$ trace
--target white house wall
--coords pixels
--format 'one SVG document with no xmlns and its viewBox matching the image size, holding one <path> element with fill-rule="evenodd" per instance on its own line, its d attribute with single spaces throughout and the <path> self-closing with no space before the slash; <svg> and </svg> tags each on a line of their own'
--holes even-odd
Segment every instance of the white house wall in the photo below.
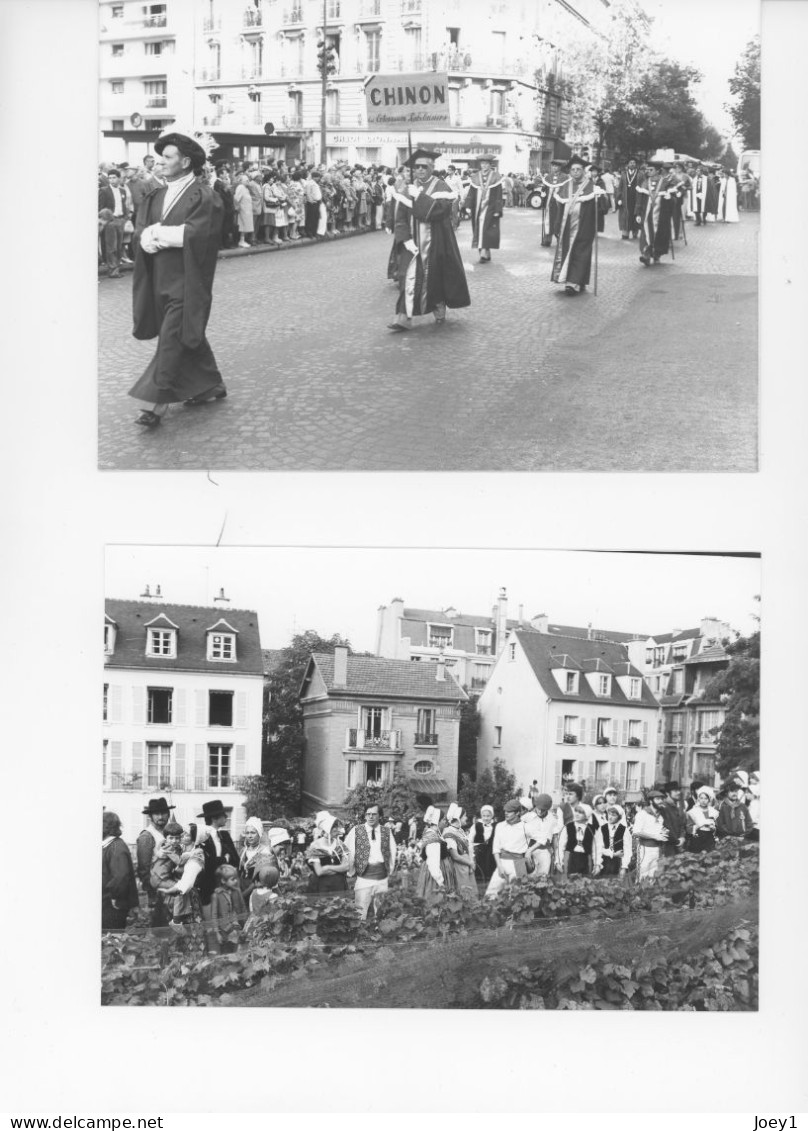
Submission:
<svg viewBox="0 0 808 1131">
<path fill-rule="evenodd" d="M 516 777 L 517 785 L 527 790 L 534 778 L 539 778 L 542 773 L 542 761 L 547 748 L 544 734 L 547 718 L 547 700 L 521 647 L 517 646 L 515 659 L 509 660 L 507 644 L 478 702 L 478 707 L 481 717 L 481 728 L 478 740 L 478 771 L 492 766 L 495 758 L 502 758 Z M 496 741 L 496 727 L 502 727 L 501 744 Z"/>
<path fill-rule="evenodd" d="M 243 795 L 232 786 L 209 785 L 208 745 L 231 745 L 230 780 L 261 772 L 262 704 L 263 682 L 261 676 L 222 672 L 200 674 L 179 671 L 106 669 L 104 679 L 107 684 L 107 719 L 102 725 L 106 753 L 103 780 L 103 806 L 121 816 L 124 839 L 131 843 L 146 822 L 141 812 L 150 796 L 166 795 L 175 806 L 174 816 L 184 825 L 197 820 L 203 802 L 219 797 L 227 808 L 232 808 L 231 831 L 238 834 L 244 823 Z M 146 743 L 171 744 L 169 789 L 160 789 L 160 782 L 148 785 Z M 147 723 L 148 688 L 172 688 L 172 723 Z M 233 726 L 210 726 L 208 722 L 208 693 L 212 691 L 233 692 Z M 127 784 L 123 788 L 117 775 L 122 775 Z"/>
</svg>

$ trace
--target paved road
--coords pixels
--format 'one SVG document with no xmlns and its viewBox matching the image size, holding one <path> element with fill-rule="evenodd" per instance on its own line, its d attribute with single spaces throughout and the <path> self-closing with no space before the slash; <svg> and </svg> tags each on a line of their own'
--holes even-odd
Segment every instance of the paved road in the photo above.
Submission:
<svg viewBox="0 0 808 1131">
<path fill-rule="evenodd" d="M 348 470 L 754 471 L 757 461 L 757 214 L 742 214 L 741 223 L 688 229 L 689 245 L 675 244 L 676 260 L 645 269 L 638 261 L 637 244 L 621 241 L 612 214 L 599 246 L 599 293 L 567 299 L 549 282 L 551 252 L 539 246 L 538 216 L 514 209 L 503 220 L 503 246 L 488 266 L 477 265 L 467 222 L 459 230 L 473 303 L 467 310 L 450 312 L 443 328 L 424 318 L 409 335 L 387 331 L 397 293 L 385 276 L 390 237 L 381 233 L 275 252 L 231 255 L 218 264 L 209 336 L 230 392 L 228 400 L 193 410 L 172 406 L 159 429 L 148 433 L 133 425 L 138 406 L 125 393 L 146 365 L 155 346 L 131 338 L 131 277 L 99 280 L 100 345 L 99 466 L 103 469 Z"/>
</svg>

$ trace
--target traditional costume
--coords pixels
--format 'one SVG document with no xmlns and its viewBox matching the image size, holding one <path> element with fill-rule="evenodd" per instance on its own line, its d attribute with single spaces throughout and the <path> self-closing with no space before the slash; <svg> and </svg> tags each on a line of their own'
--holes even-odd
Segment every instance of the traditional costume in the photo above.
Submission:
<svg viewBox="0 0 808 1131">
<path fill-rule="evenodd" d="M 638 188 L 638 216 L 641 222 L 640 243 L 640 261 L 646 266 L 658 262 L 662 255 L 668 254 L 671 247 L 671 227 L 673 203 L 671 192 L 673 186 L 669 177 L 663 173 L 661 165 L 657 165 L 654 172 Z"/>
<path fill-rule="evenodd" d="M 485 892 L 486 898 L 494 898 L 502 888 L 508 886 L 511 880 L 525 876 L 528 870 L 526 856 L 529 846 L 529 840 L 525 828 L 520 819 L 513 823 L 506 820 L 497 824 L 494 836 L 493 853 L 498 863 Z M 521 813 L 520 801 L 512 800 L 505 804 L 505 813 Z"/>
<path fill-rule="evenodd" d="M 189 173 L 146 196 L 137 214 L 137 251 L 133 275 L 133 336 L 139 340 L 159 339 L 156 354 L 129 395 L 155 406 L 227 396 L 223 381 L 205 333 L 212 302 L 212 290 L 224 214 L 221 198 L 200 175 L 207 153 L 196 140 L 178 132 L 163 133 L 154 146 L 159 155 L 167 145 L 173 145 L 193 162 Z M 160 422 L 160 414 L 146 410 L 137 422 L 149 427 Z"/>
<path fill-rule="evenodd" d="M 729 172 L 725 172 L 721 179 L 719 186 L 718 216 L 724 223 L 735 223 L 739 221 L 737 198 L 737 182 L 735 176 Z"/>
<path fill-rule="evenodd" d="M 604 190 L 597 187 L 587 175 L 576 183 L 571 177 L 556 194 L 557 200 L 564 205 L 551 276 L 552 282 L 564 286 L 564 293 L 571 296 L 577 294 L 589 283 L 593 247 L 597 232 L 597 214 L 608 210 L 608 198 Z M 570 166 L 576 163 L 583 165 L 581 158 L 572 158 Z"/>
<path fill-rule="evenodd" d="M 389 878 L 395 869 L 397 857 L 395 841 L 389 830 L 379 825 L 360 824 L 351 829 L 347 835 L 345 844 L 350 864 L 350 872 L 356 875 L 354 899 L 363 919 L 367 917 L 370 906 L 375 897 L 389 890 Z"/>
<path fill-rule="evenodd" d="M 472 844 L 474 850 L 476 866 L 483 879 L 488 882 L 496 869 L 496 865 L 493 857 L 493 840 L 496 824 L 493 819 L 495 810 L 490 806 L 482 806 L 481 811 L 481 816 L 490 815 L 490 823 L 479 820 L 474 823 Z"/>
<path fill-rule="evenodd" d="M 421 856 L 422 861 L 416 881 L 415 894 L 430 904 L 437 894 L 451 890 L 451 876 L 447 845 L 437 827 L 441 817 L 440 809 L 430 806 L 424 815 L 425 829 L 422 839 Z"/>
<path fill-rule="evenodd" d="M 500 174 L 492 167 L 496 158 L 487 154 L 479 157 L 480 171 L 472 173 L 466 197 L 466 207 L 470 209 L 472 224 L 472 248 L 479 249 L 480 262 L 491 262 L 490 249 L 500 249 L 500 219 L 503 213 L 503 183 Z M 483 163 L 487 163 L 487 170 L 482 167 Z"/>
<path fill-rule="evenodd" d="M 422 184 L 412 184 L 395 194 L 394 240 L 400 293 L 396 308 L 397 320 L 389 328 L 400 331 L 409 329 L 412 317 L 432 313 L 438 323 L 445 321 L 445 309 L 470 306 L 470 297 L 462 261 L 452 223 L 452 205 L 456 195 L 442 179 L 432 175 Z M 405 164 L 412 168 L 420 159 L 432 162 L 439 155 L 418 149 Z"/>
<path fill-rule="evenodd" d="M 615 824 L 605 820 L 595 832 L 594 845 L 594 856 L 599 865 L 596 874 L 601 877 L 616 876 L 627 870 L 632 854 L 632 839 L 624 820 L 621 816 Z"/>
<path fill-rule="evenodd" d="M 468 838 L 458 824 L 464 810 L 453 802 L 447 810 L 447 819 L 450 823 L 444 828 L 443 837 L 448 849 L 454 849 L 457 854 L 467 859 L 468 863 L 456 860 L 449 853 L 446 863 L 446 872 L 449 890 L 457 894 L 462 898 L 476 900 L 478 896 L 475 874 L 474 855 Z"/>
</svg>

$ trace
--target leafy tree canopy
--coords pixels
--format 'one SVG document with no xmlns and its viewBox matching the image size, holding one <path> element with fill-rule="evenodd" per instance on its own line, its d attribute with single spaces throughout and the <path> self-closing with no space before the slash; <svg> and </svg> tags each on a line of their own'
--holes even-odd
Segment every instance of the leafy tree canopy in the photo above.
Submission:
<svg viewBox="0 0 808 1131">
<path fill-rule="evenodd" d="M 415 814 L 420 814 L 424 809 L 418 802 L 415 792 L 409 780 L 397 767 L 393 779 L 387 783 L 377 786 L 372 783 L 357 786 L 347 794 L 344 804 L 356 822 L 363 820 L 365 811 L 369 805 L 378 804 L 387 818 L 394 816 L 406 819 Z"/>
<path fill-rule="evenodd" d="M 761 139 L 761 98 L 760 75 L 760 38 L 756 37 L 748 43 L 742 56 L 736 65 L 734 73 L 728 84 L 733 100 L 726 107 L 738 132 L 743 140 L 746 149 L 760 149 Z"/>
<path fill-rule="evenodd" d="M 470 816 L 478 816 L 482 805 L 488 804 L 494 808 L 496 820 L 501 820 L 504 816 L 504 806 L 507 801 L 519 795 L 521 791 L 517 789 L 515 776 L 508 768 L 504 760 L 496 757 L 492 765 L 481 772 L 474 781 L 467 773 L 463 775 L 458 795 L 458 802 Z"/>
<path fill-rule="evenodd" d="M 705 699 L 720 700 L 724 705 L 725 721 L 717 732 L 716 751 L 716 768 L 724 779 L 735 769 L 759 769 L 760 663 L 760 630 L 747 637 L 742 636 L 724 646 L 730 658 L 728 666 L 714 677 L 705 689 Z"/>
<path fill-rule="evenodd" d="M 462 703 L 460 710 L 458 754 L 458 778 L 465 774 L 472 778 L 476 775 L 477 755 L 477 740 L 480 730 L 481 720 L 477 706 L 477 698 L 471 698 Z"/>
</svg>

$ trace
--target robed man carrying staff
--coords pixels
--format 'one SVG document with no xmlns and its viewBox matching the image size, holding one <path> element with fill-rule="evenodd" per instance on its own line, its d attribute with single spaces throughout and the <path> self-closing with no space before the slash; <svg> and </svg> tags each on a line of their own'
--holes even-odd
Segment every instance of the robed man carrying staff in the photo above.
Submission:
<svg viewBox="0 0 808 1131">
<path fill-rule="evenodd" d="M 573 156 L 569 162 L 570 179 L 557 194 L 558 203 L 564 203 L 551 277 L 553 282 L 564 287 L 563 294 L 572 297 L 581 293 L 590 280 L 593 247 L 597 234 L 597 217 L 599 212 L 606 213 L 609 207 L 608 196 L 585 172 L 585 162 L 581 157 Z"/>
<path fill-rule="evenodd" d="M 445 322 L 446 309 L 470 306 L 470 298 L 464 269 L 452 222 L 452 207 L 456 194 L 446 182 L 434 174 L 434 162 L 441 154 L 417 148 L 404 165 L 414 170 L 415 182 L 394 192 L 394 253 L 396 257 L 399 294 L 396 310 L 396 319 L 388 328 L 399 332 L 412 330 L 412 317 L 432 313 L 437 324 Z"/>
<path fill-rule="evenodd" d="M 500 219 L 503 214 L 503 193 L 502 178 L 494 167 L 496 159 L 493 154 L 484 154 L 478 158 L 479 171 L 471 174 L 470 184 L 466 196 L 466 206 L 471 210 L 472 226 L 472 248 L 479 249 L 479 262 L 491 262 L 491 249 L 500 249 Z"/>
<path fill-rule="evenodd" d="M 129 394 L 147 405 L 135 422 L 150 429 L 159 424 L 169 404 L 180 402 L 193 406 L 224 398 L 227 392 L 205 333 L 212 302 L 212 289 L 223 219 L 223 202 L 202 175 L 208 155 L 197 139 L 172 129 L 159 137 L 154 150 L 163 158 L 167 183 L 146 196 L 138 210 L 137 225 L 138 246 L 133 275 L 133 336 L 143 340 L 158 338 L 156 354 Z"/>
</svg>

